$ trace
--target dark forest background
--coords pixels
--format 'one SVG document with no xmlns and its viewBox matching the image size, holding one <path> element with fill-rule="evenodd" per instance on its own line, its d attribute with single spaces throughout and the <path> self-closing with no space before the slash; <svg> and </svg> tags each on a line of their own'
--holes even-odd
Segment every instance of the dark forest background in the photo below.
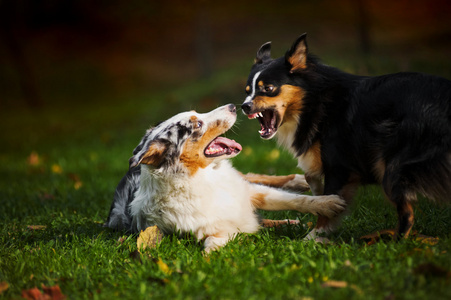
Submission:
<svg viewBox="0 0 451 300">
<path fill-rule="evenodd" d="M 409 57 L 428 56 L 434 59 L 451 59 L 451 6 L 448 0 L 419 1 L 357 0 L 333 1 L 324 0 L 238 1 L 168 0 L 164 1 L 114 0 L 93 1 L 85 0 L 0 0 L 1 43 L 0 48 L 0 102 L 4 109 L 24 105 L 35 108 L 44 108 L 56 101 L 75 103 L 95 101 L 99 98 L 141 93 L 152 93 L 156 88 L 172 86 L 210 77 L 216 71 L 238 64 L 251 64 L 255 52 L 262 43 L 272 40 L 275 55 L 280 55 L 300 33 L 307 32 L 311 50 L 324 58 L 349 60 L 350 56 L 357 61 L 349 68 L 365 73 L 374 72 L 366 61 L 373 56 L 390 56 L 396 58 L 399 70 L 411 69 Z"/>
<path fill-rule="evenodd" d="M 66 144 L 69 138 L 80 147 L 80 142 L 88 142 L 88 149 L 93 147 L 90 143 L 100 139 L 107 148 L 114 143 L 130 148 L 140 137 L 144 129 L 178 112 L 191 109 L 203 112 L 226 103 L 241 104 L 244 98 L 244 85 L 256 52 L 264 42 L 273 41 L 273 56 L 281 56 L 300 34 L 307 32 L 310 51 L 317 55 L 326 63 L 352 73 L 371 75 L 402 71 L 420 71 L 451 78 L 451 2 L 447 0 L 342 0 L 218 1 L 190 0 L 143 1 L 137 0 L 0 0 L 0 142 L 4 159 L 9 160 L 13 154 L 27 155 L 34 150 L 47 152 L 47 148 L 56 149 Z M 244 121 L 244 116 L 239 114 L 240 129 L 236 131 L 242 141 L 257 137 L 258 124 Z M 252 127 L 247 137 L 246 126 Z"/>
</svg>

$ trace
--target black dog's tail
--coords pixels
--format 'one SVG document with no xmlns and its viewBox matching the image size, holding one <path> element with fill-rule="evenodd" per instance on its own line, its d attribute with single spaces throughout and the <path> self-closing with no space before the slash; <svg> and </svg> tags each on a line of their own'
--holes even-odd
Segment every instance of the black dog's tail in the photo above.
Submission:
<svg viewBox="0 0 451 300">
<path fill-rule="evenodd" d="M 446 156 L 439 159 L 430 160 L 427 164 L 422 164 L 422 169 L 411 173 L 414 178 L 412 178 L 413 187 L 416 191 L 433 200 L 440 202 L 451 202 L 451 151 Z"/>
</svg>

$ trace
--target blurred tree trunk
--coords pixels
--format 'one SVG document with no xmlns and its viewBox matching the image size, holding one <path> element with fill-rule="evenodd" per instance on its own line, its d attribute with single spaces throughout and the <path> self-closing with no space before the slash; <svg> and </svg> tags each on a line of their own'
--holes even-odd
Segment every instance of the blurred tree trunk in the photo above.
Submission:
<svg viewBox="0 0 451 300">
<path fill-rule="evenodd" d="M 196 52 L 198 63 L 202 77 L 206 78 L 210 77 L 213 71 L 212 60 L 213 62 L 212 45 L 211 34 L 210 29 L 209 14 L 208 10 L 207 3 L 201 3 L 197 14 L 196 39 Z"/>
<path fill-rule="evenodd" d="M 20 23 L 24 20 L 18 17 L 21 14 L 17 12 L 18 3 L 14 0 L 0 0 L 0 37 L 3 41 L 6 48 L 10 55 L 11 61 L 18 74 L 20 88 L 24 99 L 28 106 L 35 108 L 39 108 L 43 106 L 43 102 L 39 94 L 38 88 L 36 83 L 36 79 L 34 75 L 30 64 L 25 54 L 24 48 L 18 36 L 24 30 L 18 30 L 24 25 Z"/>
<path fill-rule="evenodd" d="M 371 42 L 370 23 L 371 23 L 370 16 L 368 8 L 368 4 L 366 0 L 353 0 L 357 13 L 357 22 L 359 39 L 360 49 L 364 55 L 370 54 L 372 45 L 371 46 Z"/>
</svg>

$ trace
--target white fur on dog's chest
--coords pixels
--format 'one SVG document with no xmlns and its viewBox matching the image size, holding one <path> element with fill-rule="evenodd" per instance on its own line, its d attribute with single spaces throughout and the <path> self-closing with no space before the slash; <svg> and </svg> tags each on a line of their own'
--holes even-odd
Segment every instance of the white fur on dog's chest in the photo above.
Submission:
<svg viewBox="0 0 451 300">
<path fill-rule="evenodd" d="M 200 239 L 205 236 L 217 234 L 221 220 L 229 220 L 232 224 L 234 219 L 238 220 L 243 217 L 239 212 L 252 213 L 253 209 L 248 201 L 241 201 L 241 199 L 250 199 L 248 186 L 232 167 L 228 161 L 224 161 L 219 164 L 210 166 L 200 170 L 193 176 L 177 174 L 171 177 L 155 176 L 145 165 L 142 169 L 143 175 L 149 179 L 142 182 L 154 182 L 150 184 L 142 184 L 136 193 L 134 201 L 130 204 L 131 214 L 138 230 L 142 230 L 149 226 L 157 225 L 162 231 L 168 234 L 175 232 L 192 232 Z"/>
<path fill-rule="evenodd" d="M 297 166 L 301 169 L 307 174 L 314 176 L 321 176 L 322 170 L 321 164 L 319 160 L 318 161 L 319 156 L 315 157 L 316 154 L 315 151 L 308 151 L 301 155 L 298 155 L 297 150 L 293 145 L 298 124 L 296 120 L 296 122 L 291 121 L 283 124 L 280 128 L 276 136 L 278 144 L 289 150 L 297 160 L 298 164 Z"/>
<path fill-rule="evenodd" d="M 287 122 L 282 124 L 282 125 L 279 129 L 276 135 L 277 141 L 277 143 L 283 147 L 291 152 L 295 157 L 297 156 L 297 152 L 295 148 L 293 145 L 295 136 L 294 132 L 295 133 L 298 125 L 297 122 Z"/>
</svg>

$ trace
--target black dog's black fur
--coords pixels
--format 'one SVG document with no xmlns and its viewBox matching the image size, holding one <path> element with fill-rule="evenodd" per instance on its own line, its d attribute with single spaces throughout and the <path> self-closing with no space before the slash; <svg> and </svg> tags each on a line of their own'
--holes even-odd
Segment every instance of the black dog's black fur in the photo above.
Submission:
<svg viewBox="0 0 451 300">
<path fill-rule="evenodd" d="M 347 200 L 352 199 L 352 190 L 359 184 L 382 184 L 385 194 L 396 206 L 398 213 L 398 237 L 408 235 L 413 224 L 413 214 L 411 203 L 419 192 L 434 200 L 451 201 L 451 81 L 440 77 L 418 73 L 406 72 L 374 77 L 352 75 L 320 63 L 317 58 L 309 54 L 304 34 L 297 39 L 285 56 L 277 59 L 270 59 L 270 47 L 268 43 L 261 47 L 249 76 L 247 91 L 255 89 L 254 98 L 246 100 L 242 107 L 246 114 L 250 115 L 275 107 L 270 101 L 281 101 L 290 102 L 287 111 L 293 106 L 290 99 L 281 99 L 279 94 L 283 86 L 293 86 L 301 90 L 303 97 L 298 100 L 297 127 L 290 150 L 299 158 L 306 153 L 319 142 L 321 175 L 324 179 L 324 194 L 338 194 Z M 327 227 L 330 222 L 323 219 L 316 228 Z M 256 82 L 261 82 L 263 87 L 257 90 Z M 276 86 L 270 91 L 264 86 Z M 304 170 L 308 179 L 310 170 Z M 280 126 L 284 125 L 283 119 Z"/>
</svg>

